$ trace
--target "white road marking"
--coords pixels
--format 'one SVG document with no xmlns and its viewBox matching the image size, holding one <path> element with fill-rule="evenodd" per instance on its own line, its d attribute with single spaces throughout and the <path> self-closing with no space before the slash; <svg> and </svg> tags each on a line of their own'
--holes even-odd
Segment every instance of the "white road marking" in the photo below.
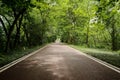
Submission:
<svg viewBox="0 0 120 80">
<path fill-rule="evenodd" d="M 96 62 L 101 64 L 107 67 L 108 68 L 109 68 L 118 73 L 120 73 L 120 68 L 119 68 L 108 63 L 96 58 L 82 52 L 81 52 L 78 50 L 68 46 L 68 47 L 73 49 L 79 53 L 80 54 L 82 54 L 87 57 L 95 61 Z"/>
<path fill-rule="evenodd" d="M 44 46 L 44 47 L 37 50 L 29 54 L 18 59 L 4 66 L 0 68 L 0 73 L 6 70 L 11 67 L 20 62 L 33 55 L 47 47 L 49 45 Z"/>
<path fill-rule="evenodd" d="M 79 51 L 80 50 L 75 49 L 71 47 L 67 46 L 68 47 L 76 51 L 80 54 L 82 54 L 91 59 L 109 68 L 112 69 L 112 70 L 117 72 L 120 73 L 120 68 L 114 66 L 108 63 L 96 58 L 91 56 Z M 4 66 L 0 68 L 0 73 L 4 71 L 18 63 L 33 55 L 47 47 L 49 45 L 44 46 L 46 47 L 41 48 L 38 50 L 34 52 L 32 52 L 32 53 L 22 57 L 23 58 L 20 58 Z"/>
</svg>

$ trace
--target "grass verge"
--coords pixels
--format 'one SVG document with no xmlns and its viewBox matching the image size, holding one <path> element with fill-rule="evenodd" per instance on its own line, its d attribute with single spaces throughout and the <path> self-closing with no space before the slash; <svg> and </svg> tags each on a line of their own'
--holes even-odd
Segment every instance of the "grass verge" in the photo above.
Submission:
<svg viewBox="0 0 120 80">
<path fill-rule="evenodd" d="M 72 47 L 85 53 L 92 56 L 102 60 L 106 62 L 111 64 L 120 68 L 120 53 L 116 51 L 116 52 L 105 50 L 101 49 L 87 48 L 76 45 L 69 45 Z"/>
<path fill-rule="evenodd" d="M 34 51 L 39 49 L 40 48 L 44 46 L 45 45 L 40 45 L 42 46 L 38 46 L 29 48 L 24 48 L 24 47 L 20 49 L 15 50 L 11 52 L 9 53 L 11 54 L 5 54 L 5 55 L 1 53 L 0 54 L 0 67 L 1 67 L 15 60 L 28 54 Z"/>
</svg>

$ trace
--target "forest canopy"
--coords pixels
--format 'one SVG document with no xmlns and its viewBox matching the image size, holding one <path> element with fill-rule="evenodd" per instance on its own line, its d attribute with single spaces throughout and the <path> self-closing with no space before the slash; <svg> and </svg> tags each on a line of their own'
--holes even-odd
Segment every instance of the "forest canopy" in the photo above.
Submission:
<svg viewBox="0 0 120 80">
<path fill-rule="evenodd" d="M 60 38 L 62 42 L 71 44 L 75 44 L 84 46 L 88 47 L 103 48 L 114 50 L 119 50 L 120 48 L 120 0 L 0 0 L 0 51 L 5 52 L 7 52 L 16 48 L 23 47 L 27 47 L 41 45 L 44 43 L 54 42 L 57 38 Z"/>
</svg>

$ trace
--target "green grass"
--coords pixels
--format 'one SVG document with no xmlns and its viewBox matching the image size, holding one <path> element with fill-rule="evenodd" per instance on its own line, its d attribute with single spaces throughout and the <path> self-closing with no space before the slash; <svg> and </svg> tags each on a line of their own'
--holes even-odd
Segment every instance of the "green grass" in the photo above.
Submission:
<svg viewBox="0 0 120 80">
<path fill-rule="evenodd" d="M 102 49 L 88 48 L 83 47 L 76 45 L 70 45 L 70 46 L 83 52 L 87 54 L 102 60 L 111 64 L 120 68 L 120 51 L 116 51 L 115 53 L 115 51 L 111 51 Z"/>
<path fill-rule="evenodd" d="M 10 54 L 5 54 L 3 53 L 4 54 L 0 53 L 0 66 L 1 67 L 15 60 L 28 54 L 34 51 L 39 49 L 40 48 L 44 46 L 43 44 L 42 46 L 38 46 L 29 48 L 24 48 L 24 47 L 20 49 L 15 50 L 9 53 Z"/>
</svg>

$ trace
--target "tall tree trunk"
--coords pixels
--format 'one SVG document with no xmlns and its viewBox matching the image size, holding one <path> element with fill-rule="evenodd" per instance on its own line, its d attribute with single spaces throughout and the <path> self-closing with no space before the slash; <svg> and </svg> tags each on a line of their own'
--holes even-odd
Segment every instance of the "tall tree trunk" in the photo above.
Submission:
<svg viewBox="0 0 120 80">
<path fill-rule="evenodd" d="M 111 24 L 112 25 L 110 25 L 112 29 L 111 36 L 112 45 L 112 49 L 113 51 L 117 50 L 117 46 L 116 35 L 116 29 L 115 24 L 116 22 L 114 18 L 114 15 L 113 15 L 110 20 Z"/>
<path fill-rule="evenodd" d="M 16 47 L 16 45 L 20 43 L 20 30 L 23 18 L 23 14 L 22 14 L 19 21 L 18 20 L 18 24 L 17 22 L 16 25 L 17 29 L 16 27 L 16 33 L 14 42 L 14 46 L 12 47 Z"/>
<path fill-rule="evenodd" d="M 112 49 L 113 51 L 117 50 L 116 37 L 116 32 L 114 24 L 112 27 L 111 39 L 112 37 Z"/>
<path fill-rule="evenodd" d="M 11 25 L 9 21 L 5 15 L 2 15 L 5 19 L 10 27 L 10 25 Z"/>
<path fill-rule="evenodd" d="M 87 28 L 86 39 L 86 44 L 89 48 L 89 25 Z"/>
<path fill-rule="evenodd" d="M 0 21 L 3 27 L 3 29 L 5 33 L 5 34 L 7 38 L 8 33 L 5 25 L 2 19 L 1 18 L 0 16 Z"/>
<path fill-rule="evenodd" d="M 27 40 L 28 46 L 31 46 L 31 42 L 29 38 L 29 34 L 26 28 L 26 25 L 23 26 L 23 27 L 25 35 Z"/>
<path fill-rule="evenodd" d="M 8 50 L 10 47 L 10 41 L 11 35 L 14 29 L 15 25 L 17 22 L 21 14 L 22 14 L 27 10 L 25 9 L 22 10 L 16 15 L 14 20 L 12 24 L 9 29 L 7 37 L 6 45 L 5 50 L 5 52 L 8 52 Z"/>
<path fill-rule="evenodd" d="M 86 44 L 89 48 L 89 34 L 90 30 L 89 25 L 90 27 L 89 21 L 90 23 L 90 16 L 91 18 L 89 10 L 90 5 L 90 1 L 88 0 L 87 5 L 87 15 L 88 17 L 87 26 L 86 39 Z"/>
</svg>

